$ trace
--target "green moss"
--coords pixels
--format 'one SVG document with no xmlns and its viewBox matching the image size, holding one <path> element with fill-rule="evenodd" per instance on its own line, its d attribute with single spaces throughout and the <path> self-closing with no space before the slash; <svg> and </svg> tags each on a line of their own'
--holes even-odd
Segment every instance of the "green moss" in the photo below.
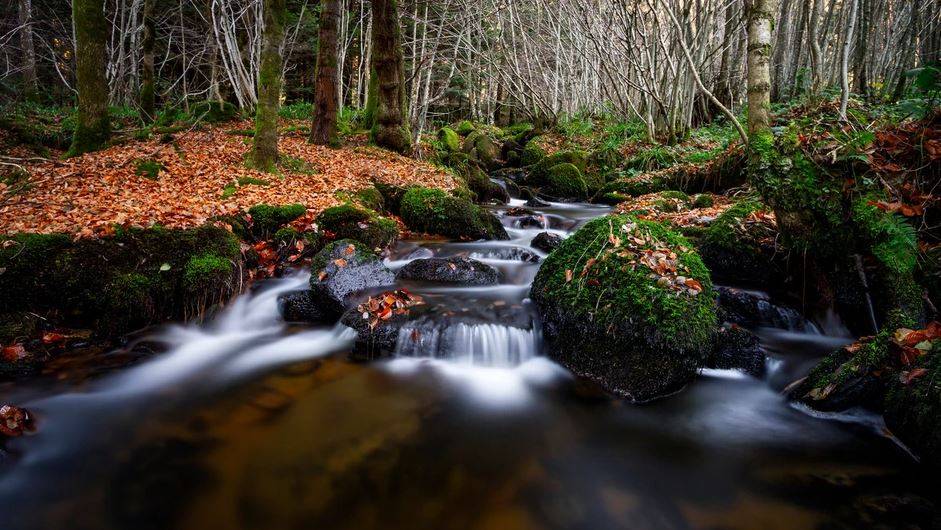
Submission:
<svg viewBox="0 0 941 530">
<path fill-rule="evenodd" d="M 165 168 L 160 162 L 153 160 L 145 160 L 141 159 L 136 162 L 135 167 L 135 174 L 151 180 L 157 180 L 160 172 Z"/>
<path fill-rule="evenodd" d="M 753 249 L 756 243 L 754 237 L 749 236 L 744 222 L 746 218 L 754 212 L 762 210 L 763 206 L 760 202 L 753 200 L 746 200 L 738 203 L 721 214 L 710 224 L 704 235 L 704 243 L 720 248 L 730 250 L 745 246 Z"/>
<path fill-rule="evenodd" d="M 278 205 L 269 205 L 264 204 L 253 206 L 248 212 L 252 219 L 252 226 L 251 231 L 256 237 L 265 238 L 274 233 L 281 227 L 300 217 L 306 213 L 306 207 L 300 204 Z"/>
<path fill-rule="evenodd" d="M 539 162 L 546 157 L 546 153 L 536 142 L 532 141 L 526 144 L 520 156 L 520 164 L 523 166 L 530 166 Z"/>
<path fill-rule="evenodd" d="M 461 150 L 460 138 L 454 130 L 448 127 L 442 127 L 438 133 L 438 138 L 442 146 L 449 152 L 456 152 Z"/>
<path fill-rule="evenodd" d="M 708 208 L 714 206 L 714 199 L 710 194 L 696 194 L 692 199 L 694 208 Z"/>
<path fill-rule="evenodd" d="M 333 255 L 340 249 L 345 249 L 352 245 L 354 252 L 347 253 L 345 250 L 339 253 L 344 255 L 348 261 L 354 260 L 358 263 L 362 263 L 379 260 L 379 256 L 361 242 L 355 239 L 341 239 L 332 242 L 324 246 L 311 260 L 311 269 L 315 274 L 320 271 L 326 268 L 329 262 L 333 260 Z"/>
<path fill-rule="evenodd" d="M 228 102 L 208 101 L 196 103 L 192 106 L 190 114 L 193 121 L 209 123 L 217 123 L 230 121 L 236 118 L 238 114 L 238 110 L 236 106 Z"/>
<path fill-rule="evenodd" d="M 553 196 L 563 198 L 585 198 L 588 192 L 586 183 L 580 170 L 574 165 L 570 163 L 563 163 L 549 168 L 544 187 L 545 191 Z"/>
<path fill-rule="evenodd" d="M 897 376 L 889 381 L 889 388 L 886 394 L 884 415 L 888 426 L 906 445 L 914 450 L 925 464 L 934 468 L 941 468 L 941 354 L 941 340 L 934 340 L 930 352 L 918 358 L 913 366 L 906 367 L 910 374 L 912 370 L 925 370 L 924 375 L 913 380 L 908 384 L 903 384 Z"/>
<path fill-rule="evenodd" d="M 393 220 L 380 216 L 373 211 L 358 207 L 351 204 L 345 204 L 324 210 L 317 218 L 318 227 L 332 233 L 339 239 L 357 239 L 371 249 L 384 248 L 390 245 L 397 239 L 399 234 L 397 225 Z"/>
<path fill-rule="evenodd" d="M 462 136 L 466 136 L 470 134 L 475 131 L 476 128 L 472 121 L 464 120 L 457 124 L 457 125 L 454 129 L 457 133 Z"/>
<path fill-rule="evenodd" d="M 239 177 L 235 180 L 239 186 L 255 185 L 262 186 L 270 186 L 270 181 L 253 177 Z"/>
<path fill-rule="evenodd" d="M 185 266 L 183 277 L 187 289 L 194 291 L 203 291 L 210 289 L 227 280 L 231 277 L 233 265 L 229 259 L 212 253 L 203 253 L 190 258 Z"/>
<path fill-rule="evenodd" d="M 223 189 L 220 197 L 223 199 L 227 199 L 234 195 L 237 191 L 237 186 L 233 183 L 228 183 Z"/>
<path fill-rule="evenodd" d="M 561 151 L 547 156 L 531 167 L 529 174 L 524 179 L 524 183 L 537 186 L 545 184 L 550 169 L 560 164 L 567 163 L 576 166 L 581 173 L 585 173 L 587 166 L 587 155 L 581 151 Z"/>
<path fill-rule="evenodd" d="M 401 201 L 401 217 L 405 224 L 413 230 L 437 234 L 455 238 L 486 239 L 508 239 L 506 233 L 495 216 L 466 200 L 449 195 L 441 190 L 429 188 L 415 187 L 406 191 Z"/>
<path fill-rule="evenodd" d="M 635 399 L 649 399 L 688 381 L 711 348 L 711 338 L 716 326 L 715 300 L 709 272 L 686 239 L 662 224 L 637 220 L 631 216 L 619 215 L 592 220 L 567 239 L 545 259 L 534 280 L 530 295 L 538 307 L 554 352 L 574 366 L 576 370 L 601 379 L 616 378 L 616 386 Z M 636 259 L 643 251 L 668 248 L 677 254 L 677 274 L 697 280 L 704 289 L 697 294 L 676 290 Z M 634 237 L 644 243 L 636 245 Z"/>
<path fill-rule="evenodd" d="M 642 175 L 623 178 L 608 183 L 603 186 L 601 190 L 601 194 L 607 194 L 616 193 L 624 196 L 633 197 L 659 192 L 665 190 L 668 184 L 663 178 Z"/>
</svg>

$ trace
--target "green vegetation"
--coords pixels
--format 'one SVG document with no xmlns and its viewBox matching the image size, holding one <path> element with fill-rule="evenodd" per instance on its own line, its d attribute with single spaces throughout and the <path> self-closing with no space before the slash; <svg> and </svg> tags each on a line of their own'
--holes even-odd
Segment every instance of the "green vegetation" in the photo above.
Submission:
<svg viewBox="0 0 941 530">
<path fill-rule="evenodd" d="M 142 160 L 137 161 L 135 165 L 135 174 L 151 180 L 158 180 L 160 171 L 164 170 L 165 168 L 162 163 L 154 160 Z"/>
<path fill-rule="evenodd" d="M 232 104 L 228 102 L 208 101 L 204 101 L 193 105 L 190 114 L 193 121 L 208 123 L 219 123 L 234 120 L 238 115 L 238 109 Z"/>
<path fill-rule="evenodd" d="M 266 239 L 269 235 L 273 234 L 281 227 L 300 217 L 306 213 L 306 207 L 301 204 L 277 205 L 270 205 L 262 204 L 251 207 L 248 212 L 252 220 L 251 231 L 257 238 Z"/>
<path fill-rule="evenodd" d="M 448 127 L 444 127 L 438 131 L 438 139 L 442 146 L 449 152 L 458 152 L 461 148 L 460 138 L 454 130 Z"/>
<path fill-rule="evenodd" d="M 319 228 L 330 232 L 338 239 L 358 239 L 370 249 L 383 249 L 392 244 L 399 236 L 398 226 L 392 219 L 380 216 L 376 212 L 347 203 L 343 205 L 332 207 L 325 210 L 317 217 L 316 221 Z"/>
<path fill-rule="evenodd" d="M 413 187 L 405 192 L 401 200 L 400 211 L 403 222 L 412 230 L 424 232 L 462 239 L 508 239 L 508 236 L 497 218 L 488 211 L 477 206 L 467 200 L 449 195 L 443 191 L 429 188 Z"/>
</svg>

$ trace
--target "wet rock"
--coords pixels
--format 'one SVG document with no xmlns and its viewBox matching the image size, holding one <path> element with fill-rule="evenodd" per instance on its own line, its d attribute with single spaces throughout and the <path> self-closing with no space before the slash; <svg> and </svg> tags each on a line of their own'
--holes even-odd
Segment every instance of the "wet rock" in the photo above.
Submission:
<svg viewBox="0 0 941 530">
<path fill-rule="evenodd" d="M 640 221 L 628 216 L 609 216 L 590 221 L 547 256 L 534 281 L 529 295 L 539 311 L 550 356 L 575 373 L 599 381 L 608 389 L 634 402 L 645 402 L 676 391 L 692 380 L 710 352 L 716 321 L 711 283 L 708 271 L 685 238 L 659 223 Z"/>
<path fill-rule="evenodd" d="M 325 306 L 317 301 L 310 290 L 304 289 L 283 294 L 278 298 L 279 310 L 283 319 L 288 322 L 327 323 L 335 322 L 339 318 L 339 314 L 330 310 L 330 305 Z"/>
<path fill-rule="evenodd" d="M 472 285 L 496 285 L 499 280 L 499 272 L 491 266 L 479 261 L 463 257 L 452 257 L 448 258 L 431 258 L 414 260 L 400 269 L 396 279 L 403 280 L 421 281 Z"/>
<path fill-rule="evenodd" d="M 532 247 L 548 253 L 556 249 L 565 240 L 562 236 L 548 232 L 542 232 L 533 238 L 531 242 Z"/>
<path fill-rule="evenodd" d="M 406 192 L 401 201 L 401 216 L 403 221 L 411 230 L 437 234 L 460 239 L 487 239 L 508 240 L 509 236 L 499 220 L 489 211 L 460 198 L 449 195 L 441 190 L 428 188 L 413 187 Z"/>
<path fill-rule="evenodd" d="M 776 305 L 760 294 L 730 287 L 720 286 L 715 288 L 718 294 L 718 303 L 721 311 L 720 316 L 727 322 L 747 327 L 765 326 L 794 331 L 808 331 L 812 326 L 797 310 Z"/>
<path fill-rule="evenodd" d="M 506 210 L 504 213 L 505 216 L 518 217 L 535 215 L 534 211 L 524 207 L 514 207 Z"/>
<path fill-rule="evenodd" d="M 320 251 L 312 260 L 311 296 L 325 311 L 339 314 L 347 308 L 354 295 L 363 291 L 393 284 L 395 280 L 393 272 L 385 266 L 378 256 L 365 248 L 363 244 L 353 240 L 341 240 L 332 243 Z"/>
<path fill-rule="evenodd" d="M 827 356 L 804 378 L 793 383 L 784 390 L 786 395 L 816 410 L 828 412 L 845 410 L 852 407 L 863 406 L 876 410 L 881 409 L 886 387 L 882 378 L 877 375 L 889 364 L 888 337 L 865 337 L 854 343 L 843 347 Z"/>
<path fill-rule="evenodd" d="M 389 356 L 394 353 L 399 331 L 409 320 L 407 315 L 396 315 L 373 326 L 370 325 L 370 320 L 363 317 L 362 313 L 354 308 L 342 315 L 341 322 L 355 331 L 357 336 L 351 355 L 354 360 L 367 361 Z"/>
<path fill-rule="evenodd" d="M 484 251 L 476 252 L 472 253 L 470 257 L 478 259 L 494 259 L 510 261 L 518 261 L 532 263 L 537 263 L 542 260 L 538 255 L 524 248 L 515 247 L 498 247 Z"/>
<path fill-rule="evenodd" d="M 516 221 L 516 225 L 521 228 L 544 228 L 546 225 L 546 220 L 544 216 L 540 215 L 528 215 L 523 217 Z"/>
<path fill-rule="evenodd" d="M 739 326 L 733 325 L 720 328 L 717 334 L 715 349 L 705 365 L 709 368 L 722 369 L 735 369 L 756 377 L 763 377 L 766 371 L 765 355 L 759 345 L 759 339 L 753 333 Z"/>
<path fill-rule="evenodd" d="M 12 405 L 4 405 L 0 407 L 0 435 L 4 435 L 10 437 L 17 437 L 23 434 L 29 427 L 31 419 L 29 413 L 25 410 Z"/>
</svg>

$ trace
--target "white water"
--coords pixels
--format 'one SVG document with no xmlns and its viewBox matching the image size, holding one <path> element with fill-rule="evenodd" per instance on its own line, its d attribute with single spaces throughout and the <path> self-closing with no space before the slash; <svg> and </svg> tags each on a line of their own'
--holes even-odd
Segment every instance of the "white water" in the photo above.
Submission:
<svg viewBox="0 0 941 530">
<path fill-rule="evenodd" d="M 539 352 L 536 330 L 525 329 L 497 324 L 475 324 L 457 323 L 443 327 L 407 325 L 400 329 L 395 354 L 399 356 L 439 358 L 448 358 L 455 363 L 495 367 L 512 367 L 523 363 L 537 356 Z"/>
</svg>

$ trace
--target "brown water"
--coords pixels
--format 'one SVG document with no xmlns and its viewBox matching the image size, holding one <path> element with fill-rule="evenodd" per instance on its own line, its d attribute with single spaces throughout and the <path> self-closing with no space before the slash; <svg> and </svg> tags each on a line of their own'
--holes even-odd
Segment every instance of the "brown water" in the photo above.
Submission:
<svg viewBox="0 0 941 530">
<path fill-rule="evenodd" d="M 451 288 L 411 285 L 449 318 L 430 321 L 443 340 L 392 360 L 358 365 L 346 359 L 351 337 L 343 330 L 287 327 L 277 318 L 276 294 L 304 285 L 306 275 L 275 281 L 239 298 L 209 325 L 163 329 L 152 334 L 167 350 L 133 365 L 90 377 L 75 369 L 64 376 L 0 386 L 0 401 L 23 404 L 37 415 L 37 433 L 8 442 L 0 469 L 0 529 L 465 529 L 860 528 L 877 518 L 893 527 L 904 522 L 924 524 L 933 517 L 940 486 L 917 468 L 911 456 L 883 432 L 882 419 L 862 412 L 820 418 L 791 407 L 777 392 L 828 350 L 847 340 L 836 326 L 802 326 L 809 331 L 759 329 L 769 355 L 769 377 L 760 380 L 731 371 L 707 371 L 683 392 L 642 407 L 610 398 L 541 356 L 539 329 L 526 302 L 528 286 L 539 265 L 519 259 L 538 229 L 516 229 L 508 217 L 512 241 L 467 244 L 403 243 L 389 262 L 393 267 L 420 256 L 466 254 L 483 258 L 501 269 L 504 283 L 494 288 Z M 604 209 L 556 205 L 546 210 L 551 228 L 563 234 Z"/>
</svg>

